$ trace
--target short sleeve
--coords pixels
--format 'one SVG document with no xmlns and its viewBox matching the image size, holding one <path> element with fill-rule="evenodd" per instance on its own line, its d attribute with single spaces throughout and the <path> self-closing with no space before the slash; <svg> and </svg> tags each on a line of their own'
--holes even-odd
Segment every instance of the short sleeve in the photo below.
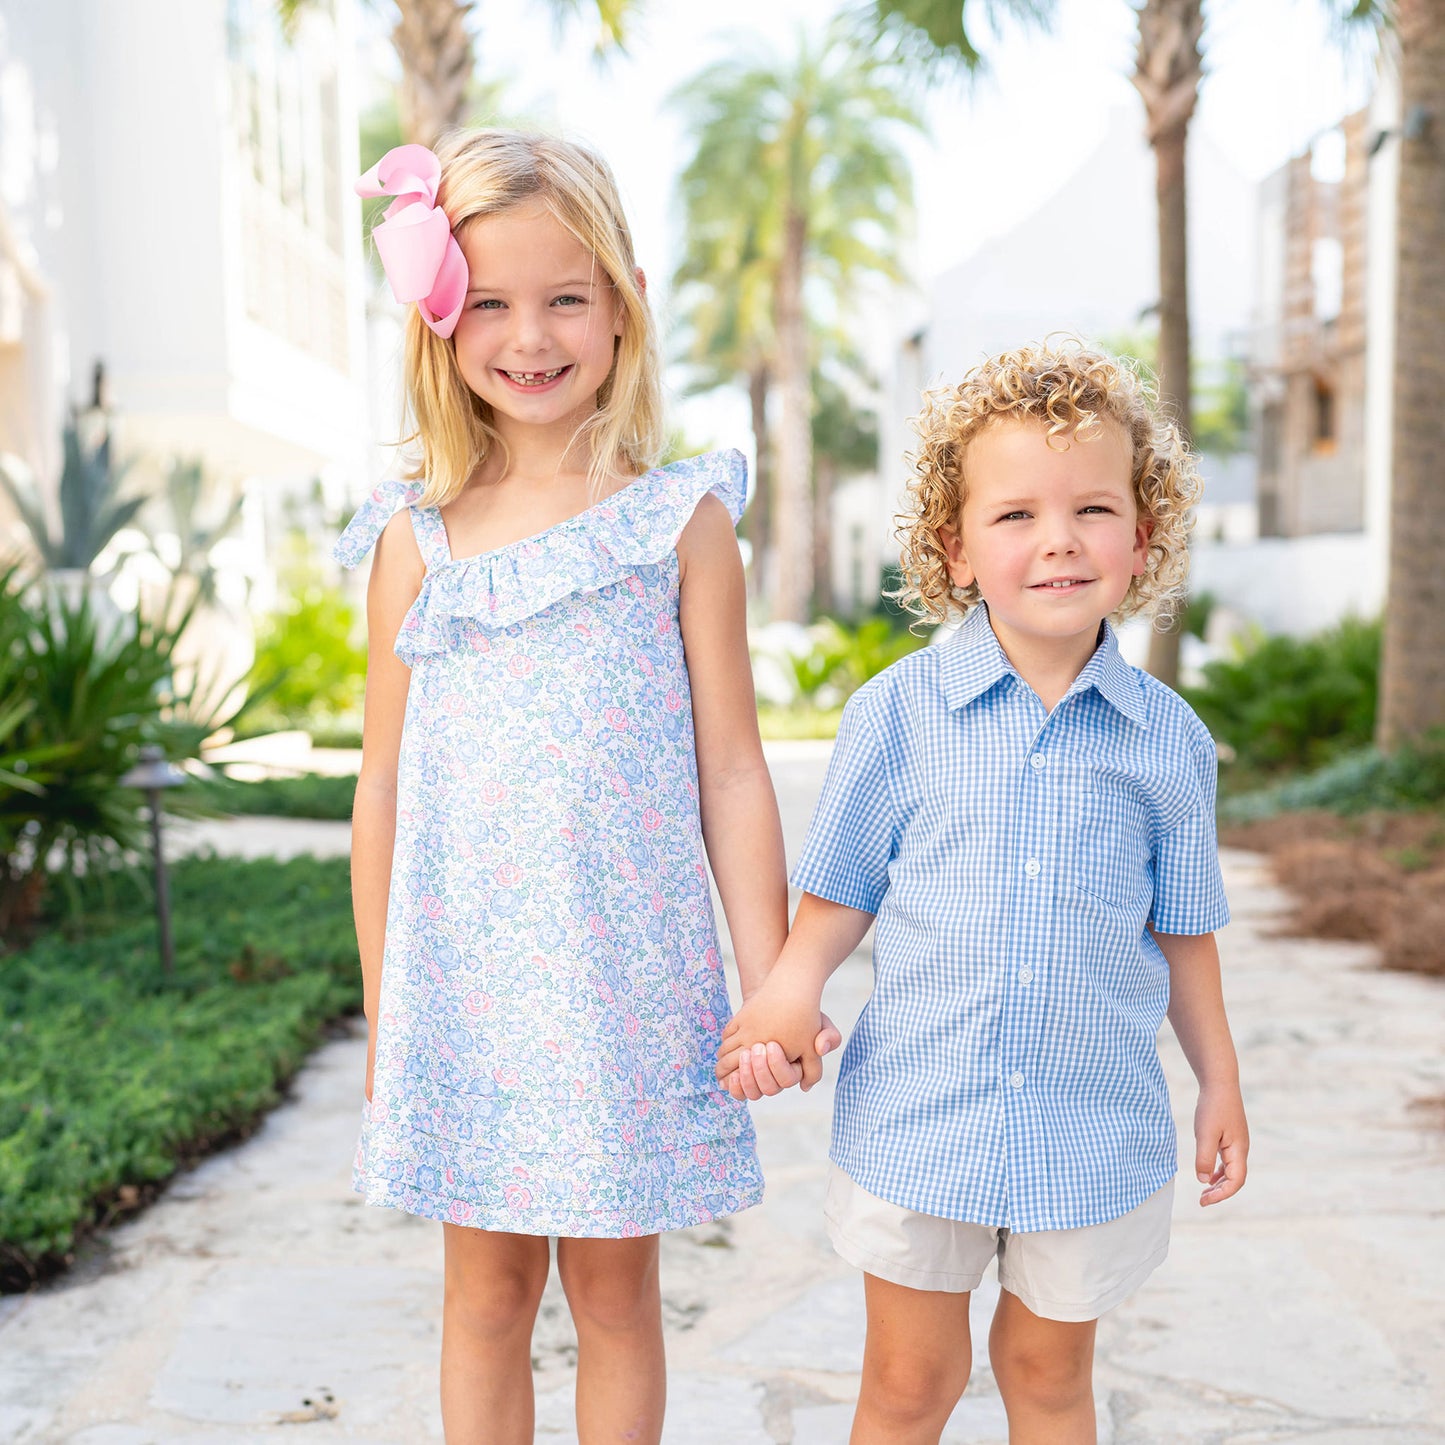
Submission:
<svg viewBox="0 0 1445 1445">
<path fill-rule="evenodd" d="M 888 868 L 897 851 L 898 820 L 888 787 L 886 757 L 868 718 L 855 699 L 846 707 L 819 800 L 815 809 L 803 851 L 790 879 L 796 887 L 835 903 L 876 914 L 889 887 Z"/>
<path fill-rule="evenodd" d="M 1217 780 L 1217 762 L 1212 742 L 1204 742 L 1191 750 L 1190 763 L 1197 771 L 1200 801 L 1157 841 L 1153 860 L 1154 898 L 1150 924 L 1157 933 L 1195 935 L 1213 932 L 1229 923 L 1229 911 L 1225 897 L 1218 855 L 1215 809 Z"/>
</svg>

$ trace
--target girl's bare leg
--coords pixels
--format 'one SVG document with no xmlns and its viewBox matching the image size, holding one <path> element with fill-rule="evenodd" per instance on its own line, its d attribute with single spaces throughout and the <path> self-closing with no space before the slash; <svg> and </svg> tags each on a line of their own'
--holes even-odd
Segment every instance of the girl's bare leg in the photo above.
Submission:
<svg viewBox="0 0 1445 1445">
<path fill-rule="evenodd" d="M 911 1289 L 865 1273 L 867 1332 L 861 1385 L 850 1445 L 937 1445 L 948 1419 L 967 1384 L 971 1368 L 971 1343 L 969 1331 L 969 1294 Z"/>
<path fill-rule="evenodd" d="M 549 1243 L 546 1237 L 493 1232 L 445 1224 L 445 1282 L 441 1368 L 441 1404 L 446 1445 L 531 1445 L 535 1420 L 531 1362 L 531 1338 L 536 1314 L 549 1269 Z"/>
<path fill-rule="evenodd" d="M 989 1340 L 990 1360 L 1008 1416 L 1010 1445 L 1096 1445 L 1097 1435 L 1092 1380 L 1096 1321 L 1076 1323 L 1049 1320 L 1034 1314 L 1018 1297 L 1004 1289 L 994 1316 Z"/>
<path fill-rule="evenodd" d="M 661 1318 L 657 1235 L 630 1240 L 565 1238 L 558 1241 L 558 1269 L 578 1335 L 576 1410 L 579 1445 L 659 1445 L 665 1405 L 665 1365 Z"/>
</svg>

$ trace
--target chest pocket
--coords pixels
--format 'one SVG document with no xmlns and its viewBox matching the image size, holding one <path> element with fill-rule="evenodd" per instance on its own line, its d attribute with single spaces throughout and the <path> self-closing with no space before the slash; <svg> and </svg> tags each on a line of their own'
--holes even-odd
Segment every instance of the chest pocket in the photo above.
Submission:
<svg viewBox="0 0 1445 1445">
<path fill-rule="evenodd" d="M 1104 766 L 1096 766 L 1089 771 L 1081 804 L 1075 863 L 1075 884 L 1079 890 L 1112 905 L 1133 905 L 1150 891 L 1152 812 L 1134 780 Z"/>
</svg>

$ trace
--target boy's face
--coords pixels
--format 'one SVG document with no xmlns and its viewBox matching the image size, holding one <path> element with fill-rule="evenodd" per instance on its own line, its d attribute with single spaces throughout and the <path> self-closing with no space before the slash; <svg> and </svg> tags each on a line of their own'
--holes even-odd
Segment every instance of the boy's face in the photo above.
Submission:
<svg viewBox="0 0 1445 1445">
<path fill-rule="evenodd" d="M 1047 443 L 1044 424 L 1031 420 L 993 422 L 968 445 L 965 460 L 967 492 L 958 528 L 939 529 L 953 583 L 961 588 L 976 582 L 1002 642 L 1008 632 L 1018 641 L 1094 643 L 1098 626 L 1124 599 L 1133 577 L 1144 573 L 1150 524 L 1140 520 L 1132 486 L 1132 455 L 1127 434 L 1109 420 L 1082 437 L 1069 437 L 1067 449 Z"/>
</svg>

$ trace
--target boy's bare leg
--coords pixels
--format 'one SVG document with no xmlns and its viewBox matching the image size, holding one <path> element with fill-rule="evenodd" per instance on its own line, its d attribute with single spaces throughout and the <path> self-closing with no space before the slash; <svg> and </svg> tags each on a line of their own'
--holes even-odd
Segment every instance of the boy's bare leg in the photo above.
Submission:
<svg viewBox="0 0 1445 1445">
<path fill-rule="evenodd" d="M 1076 1323 L 1053 1321 L 1034 1314 L 1018 1297 L 1003 1289 L 993 1320 L 989 1340 L 990 1362 L 1008 1415 L 1010 1445 L 1096 1445 L 1097 1435 L 1092 1379 L 1096 1321 Z"/>
<path fill-rule="evenodd" d="M 576 1411 L 579 1445 L 605 1445 L 625 1441 L 632 1445 L 656 1445 L 661 1436 L 666 1396 L 665 1365 L 661 1317 L 658 1235 L 627 1239 L 566 1238 L 558 1240 L 558 1272 L 566 1294 L 578 1336 Z"/>
<path fill-rule="evenodd" d="M 970 1374 L 969 1294 L 911 1289 L 865 1273 L 867 1332 L 861 1386 L 849 1445 L 936 1445 L 952 1411 L 963 1392 Z"/>
<path fill-rule="evenodd" d="M 445 1276 L 441 1365 L 441 1403 L 446 1445 L 529 1445 L 533 1438 L 534 1406 L 530 1347 L 534 1321 L 549 1269 L 548 1241 L 545 1237 L 496 1232 L 445 1224 Z"/>
</svg>

